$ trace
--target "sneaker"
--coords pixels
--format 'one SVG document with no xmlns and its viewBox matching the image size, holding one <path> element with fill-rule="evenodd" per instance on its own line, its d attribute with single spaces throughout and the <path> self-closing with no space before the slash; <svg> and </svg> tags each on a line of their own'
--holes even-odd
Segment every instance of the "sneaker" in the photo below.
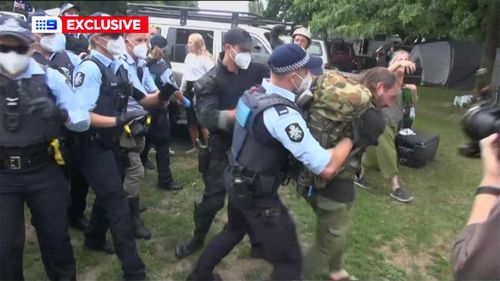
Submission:
<svg viewBox="0 0 500 281">
<path fill-rule="evenodd" d="M 366 190 L 370 190 L 373 189 L 373 186 L 367 181 L 362 177 L 355 176 L 354 179 L 354 183 L 360 187 Z"/>
<path fill-rule="evenodd" d="M 197 148 L 193 148 L 185 152 L 187 154 L 191 154 L 196 152 L 199 150 Z"/>
<path fill-rule="evenodd" d="M 169 149 L 169 154 L 170 156 L 174 156 L 175 155 L 175 151 L 170 148 Z"/>
<path fill-rule="evenodd" d="M 393 198 L 401 202 L 407 203 L 413 200 L 413 195 L 410 193 L 404 190 L 400 187 L 396 189 L 389 195 Z"/>
<path fill-rule="evenodd" d="M 183 185 L 180 183 L 173 180 L 172 181 L 166 184 L 158 184 L 158 188 L 163 190 L 170 191 L 174 191 L 181 190 L 183 189 Z"/>
</svg>

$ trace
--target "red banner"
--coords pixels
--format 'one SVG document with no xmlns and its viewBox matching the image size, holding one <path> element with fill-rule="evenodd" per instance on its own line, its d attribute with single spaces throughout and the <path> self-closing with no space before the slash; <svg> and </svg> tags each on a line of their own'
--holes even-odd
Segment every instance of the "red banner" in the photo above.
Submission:
<svg viewBox="0 0 500 281">
<path fill-rule="evenodd" d="M 62 32 L 65 33 L 148 33 L 149 23 L 147 16 L 72 16 L 61 16 L 62 26 Z"/>
</svg>

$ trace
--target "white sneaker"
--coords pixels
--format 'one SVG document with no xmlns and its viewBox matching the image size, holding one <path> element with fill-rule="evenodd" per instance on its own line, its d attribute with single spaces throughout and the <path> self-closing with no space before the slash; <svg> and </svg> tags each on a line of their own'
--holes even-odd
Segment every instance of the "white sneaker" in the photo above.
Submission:
<svg viewBox="0 0 500 281">
<path fill-rule="evenodd" d="M 195 147 L 196 148 L 193 148 L 185 152 L 186 154 L 190 154 L 194 153 L 198 151 L 199 150 Z"/>
<path fill-rule="evenodd" d="M 175 155 L 175 151 L 170 148 L 169 149 L 169 154 L 170 156 L 174 156 Z"/>
</svg>

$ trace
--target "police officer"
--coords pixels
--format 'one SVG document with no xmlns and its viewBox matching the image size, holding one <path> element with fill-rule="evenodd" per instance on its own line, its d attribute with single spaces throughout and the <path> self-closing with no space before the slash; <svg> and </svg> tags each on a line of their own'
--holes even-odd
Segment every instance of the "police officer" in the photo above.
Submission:
<svg viewBox="0 0 500 281">
<path fill-rule="evenodd" d="M 35 42 L 33 46 L 34 51 L 32 56 L 39 64 L 53 68 L 57 70 L 64 75 L 71 83 L 74 68 L 81 62 L 80 58 L 71 52 L 65 51 L 66 39 L 62 33 L 38 33 L 34 34 Z M 70 225 L 82 231 L 88 226 L 88 221 L 84 215 L 86 204 L 86 198 L 89 186 L 82 174 L 74 168 L 71 164 L 66 161 L 65 171 L 70 180 L 70 188 L 71 202 L 68 210 L 68 214 Z M 33 16 L 46 16 L 45 12 L 42 10 L 34 13 L 30 18 Z M 69 134 L 64 137 L 69 138 L 71 134 Z"/>
<path fill-rule="evenodd" d="M 86 131 L 90 123 L 89 113 L 80 104 L 81 100 L 75 94 L 63 75 L 50 68 L 43 68 L 30 57 L 32 50 L 29 45 L 34 42 L 29 25 L 12 17 L 0 16 L 0 181 L 0 280 L 23 280 L 23 254 L 25 231 L 24 206 L 25 200 L 31 212 L 33 225 L 35 226 L 43 261 L 49 280 L 75 280 L 76 276 L 75 262 L 69 237 L 66 211 L 69 203 L 69 195 L 65 178 L 61 168 L 56 165 L 55 157 L 59 152 L 55 139 L 62 133 L 62 123 L 68 129 L 76 131 Z"/>
<path fill-rule="evenodd" d="M 73 34 L 66 34 L 66 49 L 72 52 L 76 55 L 82 58 L 87 55 L 89 46 L 89 42 L 87 36 L 84 34 L 80 34 L 77 33 Z M 62 5 L 61 4 L 59 16 L 78 16 L 80 11 L 80 7 L 76 5 L 70 3 L 66 3 Z"/>
<path fill-rule="evenodd" d="M 156 152 L 156 159 L 158 176 L 157 185 L 159 189 L 168 190 L 179 190 L 183 188 L 183 185 L 174 180 L 172 174 L 170 167 L 170 131 L 169 108 L 169 102 L 155 108 L 150 111 L 152 117 L 150 129 L 148 133 L 147 143 L 154 145 Z M 161 88 L 171 86 L 177 91 L 174 94 L 176 100 L 182 102 L 185 107 L 190 107 L 191 103 L 189 99 L 185 97 L 178 91 L 178 87 L 170 67 L 164 59 L 165 55 L 163 49 L 166 45 L 166 40 L 158 34 L 150 38 L 151 48 L 150 54 L 147 60 L 148 69 L 154 79 L 157 86 Z M 143 163 L 147 163 L 147 151 L 143 152 Z"/>
<path fill-rule="evenodd" d="M 128 196 L 129 205 L 131 210 L 132 219 L 135 237 L 147 239 L 151 238 L 151 232 L 145 226 L 140 218 L 139 211 L 139 187 L 144 179 L 144 168 L 140 156 L 145 146 L 145 137 L 148 133 L 148 128 L 150 124 L 150 118 L 144 115 L 142 118 L 134 120 L 132 123 L 127 125 L 130 131 L 123 133 L 120 141 L 120 145 L 127 155 L 128 159 L 125 173 L 124 186 Z M 160 93 L 146 65 L 146 58 L 148 51 L 147 45 L 148 41 L 147 33 L 134 33 L 127 34 L 125 39 L 127 52 L 123 59 L 129 74 L 129 78 L 133 83 L 135 88 L 149 94 L 155 94 Z M 130 112 L 139 110 L 140 111 L 144 110 L 142 106 L 131 97 L 129 97 L 127 110 Z M 166 151 L 157 151 L 157 154 L 165 153 L 168 158 L 168 146 Z M 170 181 L 165 183 L 166 186 L 171 185 L 173 181 L 170 172 Z M 170 87 L 165 90 L 170 91 Z"/>
<path fill-rule="evenodd" d="M 189 240 L 178 243 L 176 249 L 176 257 L 182 258 L 191 254 L 202 246 L 216 213 L 224 206 L 225 190 L 221 176 L 227 164 L 227 153 L 231 144 L 231 134 L 235 118 L 235 109 L 237 101 L 246 89 L 261 82 L 264 77 L 268 77 L 269 71 L 264 65 L 251 62 L 250 51 L 252 47 L 252 39 L 247 31 L 240 28 L 233 28 L 224 35 L 224 50 L 221 54 L 217 65 L 208 72 L 194 84 L 197 101 L 195 109 L 202 126 L 209 130 L 208 151 L 200 151 L 199 169 L 203 176 L 205 190 L 201 203 L 195 204 L 194 215 L 195 228 L 193 238 Z"/>
<path fill-rule="evenodd" d="M 128 123 L 134 118 L 145 115 L 143 110 L 128 112 L 127 107 L 128 98 L 131 94 L 144 107 L 155 106 L 167 98 L 164 94 L 157 93 L 148 95 L 135 88 L 131 85 L 127 71 L 119 60 L 114 60 L 114 56 L 119 56 L 125 54 L 125 44 L 122 34 L 104 33 L 106 34 L 92 34 L 90 38 L 91 56 L 83 61 L 75 70 L 73 82 L 76 91 L 84 93 L 86 98 L 85 103 L 91 114 L 92 122 L 90 130 L 80 136 L 74 150 L 79 168 L 96 194 L 96 200 L 93 207 L 89 225 L 85 232 L 85 246 L 90 249 L 112 253 L 111 245 L 105 240 L 107 227 L 110 227 L 114 245 L 117 250 L 117 255 L 121 262 L 125 279 L 142 279 L 146 277 L 144 265 L 138 254 L 133 232 L 129 206 L 122 182 L 123 171 L 118 160 L 123 156 L 119 153 L 119 141 L 124 125 Z M 109 16 L 100 12 L 95 15 Z"/>
<path fill-rule="evenodd" d="M 301 278 L 302 261 L 301 253 L 294 224 L 286 208 L 279 199 L 278 188 L 284 181 L 287 173 L 287 164 L 290 153 L 314 173 L 330 179 L 347 157 L 352 147 L 352 141 L 348 138 L 341 140 L 335 148 L 326 150 L 312 137 L 298 108 L 294 102 L 297 96 L 310 87 L 312 79 L 309 70 L 320 66 L 321 60 L 310 56 L 297 44 L 285 44 L 275 48 L 268 61 L 271 72 L 271 79 L 263 79 L 261 87 L 246 92 L 238 102 L 233 140 L 229 156 L 229 166 L 224 172 L 224 181 L 228 194 L 228 222 L 224 230 L 211 241 L 199 258 L 188 280 L 214 280 L 213 269 L 248 233 L 254 247 L 259 247 L 263 258 L 274 266 L 271 280 L 296 280 Z"/>
</svg>

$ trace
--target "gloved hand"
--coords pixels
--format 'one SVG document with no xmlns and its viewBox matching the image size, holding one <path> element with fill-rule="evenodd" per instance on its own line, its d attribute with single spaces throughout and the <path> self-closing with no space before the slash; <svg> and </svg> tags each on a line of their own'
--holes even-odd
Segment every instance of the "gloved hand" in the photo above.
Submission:
<svg viewBox="0 0 500 281">
<path fill-rule="evenodd" d="M 409 117 L 410 119 L 414 120 L 416 116 L 415 112 L 415 108 L 413 107 L 410 108 Z"/>
<path fill-rule="evenodd" d="M 370 108 L 361 115 L 360 118 L 355 121 L 354 131 L 353 133 L 354 137 L 353 142 L 355 148 L 361 147 L 365 147 L 373 145 L 378 145 L 378 139 L 385 129 L 386 123 L 381 111 L 374 108 Z"/>
<path fill-rule="evenodd" d="M 186 108 L 191 107 L 192 104 L 190 100 L 189 99 L 184 97 L 183 102 L 182 102 L 184 107 Z"/>
<path fill-rule="evenodd" d="M 174 85 L 167 83 L 161 87 L 160 90 L 160 98 L 162 101 L 166 101 L 169 100 L 172 95 L 177 91 L 178 91 L 177 87 L 174 86 Z"/>
<path fill-rule="evenodd" d="M 39 97 L 33 99 L 29 101 L 28 106 L 28 114 L 38 116 L 43 119 L 56 118 L 62 118 L 66 117 L 65 121 L 67 118 L 67 111 L 59 109 L 56 105 L 54 100 L 53 100 L 48 97 Z"/>
<path fill-rule="evenodd" d="M 116 126 L 122 126 L 128 123 L 134 119 L 138 117 L 139 117 L 143 116 L 147 114 L 147 111 L 141 110 L 134 110 L 136 111 L 131 111 L 123 112 L 120 116 L 116 117 Z"/>
</svg>

